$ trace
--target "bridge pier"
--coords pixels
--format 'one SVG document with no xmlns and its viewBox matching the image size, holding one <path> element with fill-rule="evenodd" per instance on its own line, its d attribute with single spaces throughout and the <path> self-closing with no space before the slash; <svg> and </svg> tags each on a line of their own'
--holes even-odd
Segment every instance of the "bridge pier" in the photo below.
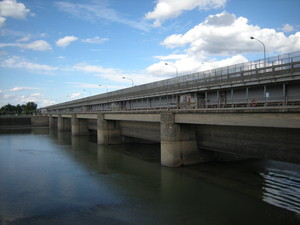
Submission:
<svg viewBox="0 0 300 225">
<path fill-rule="evenodd" d="M 175 123 L 175 113 L 162 113 L 161 116 L 161 164 L 165 166 L 172 167 L 178 167 L 182 165 L 186 165 L 193 164 L 199 162 L 199 155 L 197 147 L 195 128 L 193 125 L 181 125 Z"/>
<path fill-rule="evenodd" d="M 97 113 L 97 140 L 98 144 L 120 144 L 122 143 L 122 139 L 120 130 L 116 121 L 105 120 L 104 115 L 103 113 L 99 113 L 98 115 Z"/>
<path fill-rule="evenodd" d="M 63 119 L 62 115 L 58 115 L 57 120 L 57 127 L 58 131 L 63 131 L 64 129 Z"/>
<path fill-rule="evenodd" d="M 57 125 L 58 131 L 72 130 L 71 129 L 71 122 L 69 118 L 65 118 L 61 115 L 58 115 L 57 120 Z"/>
<path fill-rule="evenodd" d="M 77 135 L 87 135 L 89 133 L 87 121 L 86 119 L 78 119 L 76 115 L 77 114 L 72 114 L 71 117 L 71 131 L 72 135 L 76 136 Z"/>
<path fill-rule="evenodd" d="M 51 114 L 50 116 L 49 114 L 49 128 L 51 128 L 55 127 L 54 119 Z"/>
</svg>

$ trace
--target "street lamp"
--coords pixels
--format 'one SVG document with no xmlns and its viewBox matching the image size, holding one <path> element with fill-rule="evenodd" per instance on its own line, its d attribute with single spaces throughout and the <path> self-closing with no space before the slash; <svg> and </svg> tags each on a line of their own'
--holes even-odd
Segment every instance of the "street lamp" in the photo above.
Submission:
<svg viewBox="0 0 300 225">
<path fill-rule="evenodd" d="M 133 88 L 134 85 L 133 80 L 130 78 L 126 77 L 122 77 L 122 79 L 127 79 L 131 80 L 132 86 Z"/>
<path fill-rule="evenodd" d="M 86 90 L 82 90 L 88 92 L 89 92 L 89 93 L 91 97 L 91 92 Z"/>
<path fill-rule="evenodd" d="M 106 89 L 108 93 L 108 87 L 105 85 L 100 85 L 98 86 L 102 86 L 106 88 Z"/>
<path fill-rule="evenodd" d="M 168 64 L 166 61 L 165 65 L 169 65 L 174 67 L 176 70 L 176 77 L 178 77 L 178 69 L 175 65 L 171 64 Z"/>
<path fill-rule="evenodd" d="M 252 36 L 249 38 L 252 40 L 256 40 L 262 44 L 263 45 L 264 55 L 264 67 L 266 67 L 266 51 L 265 44 L 261 41 L 257 39 Z"/>
</svg>

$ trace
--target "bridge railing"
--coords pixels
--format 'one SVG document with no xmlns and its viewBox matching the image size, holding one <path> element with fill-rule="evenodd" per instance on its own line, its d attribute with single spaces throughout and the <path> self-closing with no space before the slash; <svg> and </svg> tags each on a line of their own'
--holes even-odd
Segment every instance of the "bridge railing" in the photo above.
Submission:
<svg viewBox="0 0 300 225">
<path fill-rule="evenodd" d="M 213 69 L 191 74 L 146 84 L 98 95 L 50 106 L 47 108 L 60 108 L 73 107 L 92 104 L 100 104 L 108 102 L 121 101 L 146 97 L 152 97 L 171 94 L 182 93 L 186 93 L 194 91 L 201 91 L 219 88 L 222 86 L 228 86 L 243 85 L 247 82 L 257 83 L 269 79 L 279 77 L 290 76 L 295 74 L 300 75 L 300 51 L 286 54 L 273 57 L 266 58 L 266 61 L 261 59 L 259 60 Z"/>
</svg>

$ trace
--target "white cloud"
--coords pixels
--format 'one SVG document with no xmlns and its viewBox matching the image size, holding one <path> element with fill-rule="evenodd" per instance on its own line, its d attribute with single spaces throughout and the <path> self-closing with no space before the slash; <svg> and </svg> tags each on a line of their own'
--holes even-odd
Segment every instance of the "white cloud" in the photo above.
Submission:
<svg viewBox="0 0 300 225">
<path fill-rule="evenodd" d="M 93 74 L 94 76 L 98 76 L 105 79 L 116 82 L 121 82 L 126 83 L 131 82 L 130 80 L 126 79 L 122 79 L 122 77 L 127 77 L 133 80 L 135 85 L 147 83 L 152 82 L 163 79 L 163 78 L 167 78 L 167 76 L 163 77 L 164 76 L 156 76 L 156 74 L 149 74 L 145 72 L 147 71 L 142 71 L 138 73 L 128 73 L 119 69 L 115 68 L 106 68 L 101 66 L 95 65 L 90 65 L 86 63 L 80 63 L 73 66 L 73 70 L 78 71 L 82 71 L 86 73 Z M 86 86 L 84 87 L 89 88 L 95 88 L 95 84 L 92 85 Z M 118 89 L 121 88 L 125 88 L 123 87 L 118 87 Z M 113 87 L 111 88 L 115 88 L 117 87 Z"/>
<path fill-rule="evenodd" d="M 0 27 L 4 26 L 5 23 L 7 19 L 5 18 L 7 17 L 11 17 L 17 19 L 25 19 L 28 13 L 30 13 L 30 10 L 26 8 L 26 6 L 22 3 L 17 3 L 17 1 L 15 0 L 2 0 L 4 1 L 0 1 Z"/>
<path fill-rule="evenodd" d="M 37 88 L 29 87 L 15 87 L 10 89 L 7 91 L 16 92 L 26 90 L 33 90 Z"/>
<path fill-rule="evenodd" d="M 87 72 L 88 73 L 94 73 L 103 75 L 107 75 L 112 76 L 117 74 L 121 74 L 120 70 L 113 68 L 105 68 L 101 66 L 95 65 L 91 65 L 84 63 L 80 63 L 73 66 L 73 68 L 74 70 Z"/>
<path fill-rule="evenodd" d="M 148 12 L 145 16 L 145 18 L 150 20 L 154 20 L 154 26 L 159 26 L 165 21 L 172 18 L 178 17 L 183 11 L 188 10 L 192 10 L 196 8 L 205 10 L 210 9 L 212 9 L 221 8 L 225 6 L 227 0 L 173 0 L 158 0 L 154 10 L 152 12 Z"/>
<path fill-rule="evenodd" d="M 294 31 L 295 29 L 292 25 L 288 24 L 287 24 L 283 25 L 283 27 L 281 29 L 282 31 L 287 33 L 290 32 Z"/>
<path fill-rule="evenodd" d="M 12 56 L 5 59 L 0 62 L 0 67 L 18 69 L 26 69 L 31 71 L 42 72 L 50 72 L 54 71 L 58 69 L 57 67 L 53 67 L 48 65 L 40 64 L 33 63 L 26 60 L 25 59 L 18 56 Z"/>
<path fill-rule="evenodd" d="M 22 3 L 17 3 L 17 1 L 15 0 L 4 0 L 0 2 L 0 16 L 3 17 L 10 17 L 18 19 L 25 19 L 30 10 L 26 8 L 26 6 Z"/>
<path fill-rule="evenodd" d="M 84 42 L 92 44 L 100 44 L 104 42 L 110 40 L 107 38 L 101 38 L 98 36 L 97 36 L 93 38 L 88 38 L 81 41 Z"/>
<path fill-rule="evenodd" d="M 176 68 L 177 68 L 179 76 L 193 73 L 212 69 L 225 66 L 232 65 L 248 61 L 244 56 L 238 55 L 221 60 L 217 60 L 213 58 L 211 59 L 203 56 L 189 55 L 182 55 L 182 57 L 175 60 L 175 62 L 168 62 L 168 65 L 165 65 L 166 61 L 161 61 L 150 66 L 146 70 L 147 73 L 150 74 L 163 77 L 169 76 L 170 77 L 176 77 Z"/>
<path fill-rule="evenodd" d="M 74 36 L 65 36 L 65 37 L 60 39 L 56 41 L 56 45 L 63 48 L 67 46 L 71 43 L 77 40 L 78 40 L 78 38 Z"/>
<path fill-rule="evenodd" d="M 248 61 L 242 54 L 254 53 L 254 52 L 262 54 L 263 50 L 262 46 L 258 41 L 249 39 L 253 36 L 265 44 L 267 52 L 267 56 L 272 54 L 272 52 L 281 53 L 290 52 L 300 50 L 300 31 L 288 36 L 282 32 L 278 32 L 274 29 L 262 28 L 249 24 L 248 19 L 243 17 L 237 17 L 233 14 L 223 12 L 219 14 L 208 16 L 205 20 L 186 32 L 181 34 L 174 34 L 167 37 L 161 44 L 174 52 L 165 56 L 155 56 L 154 58 L 161 60 L 145 69 L 147 73 L 159 76 L 166 74 L 170 76 L 175 76 L 175 71 L 174 66 L 177 68 L 180 75 L 231 65 Z M 165 66 L 166 60 L 172 66 Z"/>
<path fill-rule="evenodd" d="M 300 32 L 295 33 L 294 35 L 286 36 L 282 32 L 278 32 L 274 29 L 260 28 L 260 27 L 249 24 L 247 19 L 243 17 L 236 18 L 234 14 L 223 12 L 224 13 L 208 16 L 206 20 L 188 31 L 184 34 L 175 34 L 168 37 L 161 44 L 171 49 L 189 46 L 184 50 L 189 54 L 229 55 L 243 54 L 253 52 L 261 52 L 261 47 L 255 40 L 250 40 L 250 36 L 253 36 L 266 44 L 267 52 L 286 52 L 300 50 Z"/>
<path fill-rule="evenodd" d="M 33 50 L 42 51 L 50 50 L 52 49 L 51 45 L 47 42 L 43 40 L 38 40 L 31 43 L 27 44 L 26 45 L 25 43 L 24 48 Z"/>
<path fill-rule="evenodd" d="M 7 18 L 1 17 L 0 18 L 0 29 L 3 25 L 4 26 L 6 19 Z"/>
<path fill-rule="evenodd" d="M 47 42 L 43 40 L 37 40 L 35 41 L 27 44 L 15 43 L 0 43 L 0 48 L 3 47 L 18 47 L 20 48 L 33 50 L 40 51 L 45 51 L 50 50 L 52 49 L 51 45 Z M 18 40 L 19 42 L 21 41 L 19 40 Z"/>
<path fill-rule="evenodd" d="M 94 23 L 98 22 L 99 23 L 103 23 L 103 20 L 107 25 L 107 21 L 112 22 L 123 24 L 142 30 L 150 30 L 150 25 L 144 22 L 144 20 L 140 20 L 136 21 L 129 19 L 110 7 L 109 1 L 92 1 L 88 3 L 74 3 L 62 1 L 57 1 L 59 2 L 55 2 L 56 7 L 60 10 L 71 15 L 71 16 Z"/>
<path fill-rule="evenodd" d="M 15 94 L 4 94 L 0 93 L 0 107 L 9 103 L 13 105 L 22 104 L 20 105 L 25 104 L 28 102 L 33 102 L 37 103 L 38 107 L 38 108 L 53 104 L 56 102 L 52 100 L 51 100 L 46 97 L 45 97 L 43 93 L 34 93 L 25 95 Z M 39 89 L 37 88 L 32 88 L 35 89 Z"/>
<path fill-rule="evenodd" d="M 28 42 L 30 39 L 30 35 L 26 35 L 28 36 L 25 36 L 17 40 L 17 42 Z"/>
<path fill-rule="evenodd" d="M 78 98 L 82 95 L 81 94 L 80 92 L 74 92 L 76 93 L 72 93 L 69 97 L 72 99 Z"/>
</svg>

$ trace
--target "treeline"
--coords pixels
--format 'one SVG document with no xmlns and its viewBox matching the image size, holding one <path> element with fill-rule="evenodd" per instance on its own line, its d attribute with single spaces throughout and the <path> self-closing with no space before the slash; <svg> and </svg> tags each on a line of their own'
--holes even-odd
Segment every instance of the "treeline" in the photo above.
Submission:
<svg viewBox="0 0 300 225">
<path fill-rule="evenodd" d="M 37 108 L 37 104 L 33 102 L 28 102 L 28 103 L 21 105 L 19 104 L 15 106 L 10 104 L 4 105 L 6 106 L 1 107 L 0 111 L 0 115 L 20 115 L 29 114 L 33 114 L 35 113 Z"/>
</svg>

